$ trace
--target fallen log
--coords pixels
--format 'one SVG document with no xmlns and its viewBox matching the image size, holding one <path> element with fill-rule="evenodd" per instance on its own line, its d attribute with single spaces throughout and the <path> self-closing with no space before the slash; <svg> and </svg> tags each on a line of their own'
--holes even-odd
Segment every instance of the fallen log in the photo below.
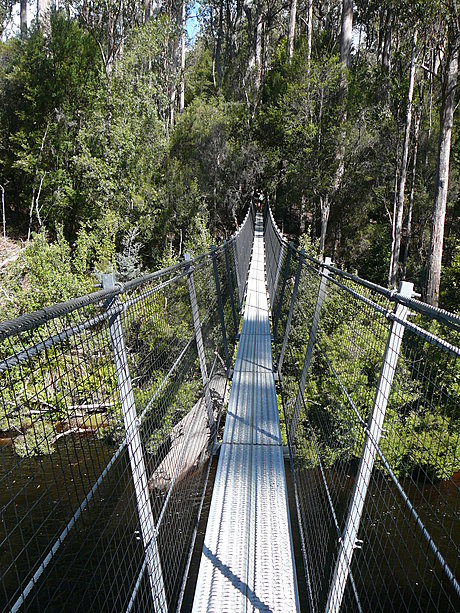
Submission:
<svg viewBox="0 0 460 613">
<path fill-rule="evenodd" d="M 193 407 L 185 417 L 172 428 L 170 436 L 171 447 L 166 456 L 149 479 L 149 486 L 162 491 L 167 491 L 172 487 L 199 463 L 202 454 L 207 448 L 210 438 L 210 431 L 208 423 L 206 404 L 202 397 Z M 215 418 L 227 395 L 226 377 L 220 374 L 216 374 L 209 383 L 211 395 L 213 402 Z"/>
</svg>

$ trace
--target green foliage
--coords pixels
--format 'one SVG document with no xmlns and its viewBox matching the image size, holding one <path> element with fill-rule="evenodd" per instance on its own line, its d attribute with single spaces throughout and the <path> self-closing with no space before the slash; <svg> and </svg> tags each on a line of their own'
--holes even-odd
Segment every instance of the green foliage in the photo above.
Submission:
<svg viewBox="0 0 460 613">
<path fill-rule="evenodd" d="M 451 260 L 450 266 L 446 266 L 442 277 L 441 290 L 442 303 L 446 309 L 458 313 L 459 309 L 459 305 L 458 298 L 460 294 L 460 239 L 456 239 Z"/>
<path fill-rule="evenodd" d="M 402 477 L 411 476 L 416 478 L 420 477 L 434 481 L 448 479 L 460 469 L 460 440 L 458 435 L 459 421 L 452 422 L 449 417 L 427 411 L 422 413 L 413 412 L 402 422 L 399 416 L 393 412 L 388 415 L 386 422 L 389 434 L 386 438 L 382 439 L 380 446 L 382 451 L 397 475 Z M 377 465 L 381 467 L 381 463 L 378 459 Z"/>
<path fill-rule="evenodd" d="M 34 421 L 33 427 L 29 427 L 24 434 L 19 436 L 14 439 L 14 451 L 21 457 L 28 457 L 36 455 L 47 455 L 55 451 L 55 434 L 53 426 L 48 422 L 41 420 Z"/>
<path fill-rule="evenodd" d="M 324 468 L 353 463 L 361 458 L 365 431 L 374 403 L 390 326 L 383 316 L 360 305 L 353 296 L 330 285 L 322 309 L 317 341 L 319 345 L 313 356 L 305 393 L 306 409 L 302 415 L 297 432 L 297 462 L 305 468 L 315 468 L 320 460 Z M 432 481 L 448 479 L 460 469 L 460 440 L 458 434 L 460 426 L 460 365 L 457 359 L 410 331 L 406 330 L 390 395 L 379 446 L 396 476 L 428 479 Z M 293 403 L 299 382 L 295 375 L 302 366 L 309 333 L 310 319 L 315 303 L 314 286 L 310 283 L 305 287 L 301 284 L 299 290 L 299 316 L 295 312 L 290 335 L 291 347 L 283 365 L 283 390 Z M 429 332 L 458 346 L 458 334 L 434 322 L 411 320 Z M 376 469 L 387 472 L 382 460 L 377 454 Z"/>
<path fill-rule="evenodd" d="M 175 264 L 187 249 L 197 256 L 234 230 L 258 189 L 266 195 L 284 229 L 311 255 L 316 255 L 320 224 L 320 202 L 327 197 L 332 204 L 324 253 L 333 255 L 335 263 L 385 285 L 389 261 L 396 170 L 399 166 L 408 86 L 408 68 L 413 28 L 417 26 L 421 40 L 419 63 L 429 68 L 423 49 L 442 48 L 448 8 L 438 2 L 392 3 L 392 27 L 398 26 L 398 36 L 392 38 L 390 66 L 383 66 L 382 43 L 386 28 L 380 3 L 354 2 L 355 31 L 364 33 L 360 47 L 355 39 L 350 69 L 345 71 L 339 62 L 337 40 L 340 29 L 338 3 L 317 5 L 311 56 L 304 36 L 298 32 L 293 59 L 286 58 L 285 11 L 265 5 L 261 90 L 255 84 L 255 5 L 245 5 L 244 14 L 221 16 L 212 6 L 201 5 L 202 35 L 187 55 L 185 75 L 185 110 L 179 115 L 178 23 L 172 10 L 143 22 L 138 4 L 123 3 L 123 22 L 110 29 L 117 5 L 97 2 L 73 19 L 54 11 L 47 36 L 35 24 L 25 37 L 0 42 L 0 183 L 5 189 L 7 232 L 22 239 L 37 230 L 16 261 L 1 270 L 0 317 L 8 318 L 93 290 L 93 273 L 117 270 L 121 279 L 130 279 L 150 268 Z M 389 436 L 381 442 L 401 476 L 419 468 L 436 479 L 454 471 L 440 459 L 455 453 L 454 428 L 458 426 L 459 374 L 450 361 L 424 346 L 430 364 L 438 363 L 445 376 L 443 386 L 427 388 L 419 382 L 405 345 L 399 375 L 406 383 L 398 397 L 393 393 L 387 416 Z M 364 312 L 355 314 L 351 303 L 344 299 L 324 304 L 322 342 L 364 419 L 369 415 L 385 337 L 371 338 Z M 407 276 L 420 284 L 425 274 L 434 184 L 442 79 L 430 80 L 430 70 L 417 71 L 415 107 L 422 118 Z M 317 444 L 327 466 L 358 456 L 363 434 L 334 379 L 316 355 L 308 388 L 310 425 L 304 424 L 305 461 L 315 464 L 310 429 L 322 437 Z M 190 322 L 182 318 L 189 296 L 183 287 L 173 302 L 152 301 L 152 317 L 168 321 L 161 327 L 148 319 L 128 332 L 133 356 L 146 358 L 148 366 L 136 373 L 136 396 L 141 405 L 165 374 L 152 361 L 190 336 Z M 460 262 L 458 239 L 459 136 L 457 124 L 454 128 L 442 294 L 445 307 L 457 309 Z M 35 441 L 25 411 L 10 418 L 23 437 L 17 449 L 43 453 L 42 440 L 53 438 L 42 432 Z M 95 355 L 77 386 L 79 398 L 97 394 L 99 359 Z M 56 387 L 49 395 L 37 394 L 32 409 L 47 401 L 57 410 L 50 420 L 59 418 L 67 390 Z M 296 324 L 297 341 L 288 370 L 301 361 L 310 323 Z M 181 403 L 174 401 L 153 429 L 170 431 Z M 113 441 L 122 433 L 120 408 L 116 402 L 109 420 Z M 175 392 L 186 406 L 194 395 L 192 383 Z M 314 305 L 317 288 L 300 286 L 305 304 Z M 209 297 L 208 279 L 196 275 L 197 294 Z M 21 399 L 33 395 L 33 388 L 14 382 L 14 391 Z M 50 353 L 51 373 L 66 365 L 66 359 Z M 422 451 L 439 440 L 437 460 Z M 0 8 L 2 24 L 8 19 L 11 5 L 5 1 Z M 114 390 L 115 374 L 108 366 L 107 385 Z M 343 152 L 344 169 L 338 185 L 339 158 Z M 442 394 L 451 398 L 442 411 L 439 407 Z M 353 350 L 355 337 L 360 339 L 360 351 Z M 153 433 L 152 450 L 161 439 Z M 425 398 L 437 399 L 430 407 Z"/>
<path fill-rule="evenodd" d="M 313 258 L 317 258 L 319 247 L 319 238 L 313 239 L 312 240 L 310 232 L 307 232 L 299 237 L 299 248 L 304 249 L 307 255 Z"/>
<path fill-rule="evenodd" d="M 208 227 L 206 220 L 203 216 L 195 216 L 193 219 L 184 244 L 184 248 L 185 252 L 189 252 L 194 257 L 208 252 L 213 242 L 213 239 Z"/>
<path fill-rule="evenodd" d="M 199 40 L 188 54 L 185 79 L 187 84 L 186 91 L 186 105 L 189 106 L 195 98 L 203 98 L 207 99 L 212 98 L 216 95 L 216 89 L 213 82 L 213 59 L 211 50 L 205 46 L 204 41 Z"/>
<path fill-rule="evenodd" d="M 4 291 L 10 299 L 0 306 L 0 313 L 5 318 L 15 317 L 21 314 L 37 310 L 43 306 L 67 300 L 78 295 L 86 293 L 92 290 L 93 285 L 88 267 L 80 260 L 75 267 L 72 260 L 71 249 L 63 234 L 62 227 L 58 227 L 56 240 L 52 242 L 48 241 L 44 233 L 35 235 L 29 244 L 21 251 L 18 259 L 7 270 L 3 280 Z M 13 302 L 11 296 L 15 296 Z"/>
<path fill-rule="evenodd" d="M 165 413 L 161 415 L 161 419 L 158 419 L 158 414 L 152 419 L 152 415 L 147 415 L 144 425 L 147 433 L 146 440 L 146 450 L 149 454 L 156 455 L 161 447 L 167 441 L 172 429 L 191 409 L 198 400 L 202 394 L 202 388 L 198 381 L 185 382 L 179 386 L 174 395 L 173 402 L 169 404 Z M 158 407 L 161 407 L 161 401 L 152 408 L 153 414 L 158 413 Z M 156 424 L 152 428 L 152 423 Z"/>
<path fill-rule="evenodd" d="M 98 69 L 97 46 L 88 34 L 84 32 L 75 20 L 67 20 L 59 12 L 51 17 L 51 35 L 45 38 L 36 26 L 24 41 L 11 40 L 3 46 L 0 74 L 2 111 L 0 116 L 2 172 L 4 179 L 10 186 L 8 191 L 9 199 L 16 200 L 16 212 L 26 217 L 31 197 L 37 197 L 39 186 L 42 181 L 39 204 L 42 220 L 51 219 L 51 226 L 57 221 L 63 222 L 67 232 L 74 219 L 73 213 L 82 202 L 78 196 L 78 187 L 71 166 L 75 148 L 75 142 L 82 119 L 92 109 L 100 82 Z"/>
<path fill-rule="evenodd" d="M 180 172 L 190 185 L 196 185 L 200 199 L 205 202 L 210 218 L 210 230 L 215 235 L 225 235 L 229 222 L 233 221 L 234 225 L 248 205 L 262 173 L 264 162 L 257 147 L 249 141 L 241 129 L 245 111 L 244 106 L 238 103 L 228 103 L 221 97 L 215 100 L 195 99 L 178 120 L 174 132 L 171 137 L 171 156 L 189 170 Z M 189 177 L 195 177 L 196 183 L 192 182 Z"/>
</svg>

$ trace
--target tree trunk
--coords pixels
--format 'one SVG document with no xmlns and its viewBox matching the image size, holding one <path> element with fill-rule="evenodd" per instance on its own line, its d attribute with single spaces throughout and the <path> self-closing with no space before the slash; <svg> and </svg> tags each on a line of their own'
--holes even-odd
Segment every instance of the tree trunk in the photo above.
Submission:
<svg viewBox="0 0 460 613">
<path fill-rule="evenodd" d="M 45 35 L 49 35 L 51 26 L 50 21 L 51 0 L 37 0 L 37 16 L 39 25 L 41 29 Z"/>
<path fill-rule="evenodd" d="M 409 153 L 410 135 L 412 120 L 413 97 L 416 69 L 416 57 L 417 31 L 415 31 L 413 37 L 408 96 L 407 102 L 406 119 L 400 170 L 400 174 L 398 196 L 396 208 L 396 213 L 393 219 L 394 230 L 393 253 L 391 259 L 391 267 L 389 277 L 389 284 L 391 288 L 396 288 L 398 282 L 399 272 L 399 265 L 402 229 L 404 209 L 405 190 L 407 173 L 407 169 Z"/>
<path fill-rule="evenodd" d="M 428 118 L 429 118 L 427 134 L 426 139 L 427 144 L 425 150 L 425 166 L 428 166 L 430 161 L 429 154 L 430 149 L 429 144 L 431 138 L 432 124 L 433 97 L 434 76 L 435 64 L 435 51 L 433 48 L 430 53 L 430 69 L 428 74 L 429 82 L 429 109 Z"/>
<path fill-rule="evenodd" d="M 118 52 L 118 58 L 120 59 L 123 57 L 124 51 L 125 24 L 124 21 L 124 0 L 120 0 L 118 20 L 118 25 L 117 30 L 119 39 Z"/>
<path fill-rule="evenodd" d="M 344 174 L 345 168 L 344 164 L 345 156 L 345 144 L 346 132 L 344 128 L 347 118 L 347 108 L 348 78 L 347 71 L 350 60 L 351 42 L 353 23 L 353 4 L 352 0 L 343 0 L 342 11 L 340 45 L 341 61 L 343 65 L 340 96 L 341 100 L 340 123 L 342 126 L 340 133 L 335 156 L 336 168 L 332 179 L 331 190 L 332 199 L 334 199 L 340 188 Z M 327 207 L 327 212 L 324 232 L 326 231 L 330 208 L 330 202 L 328 201 L 321 205 L 321 216 L 322 220 L 321 225 L 321 244 L 324 249 L 325 235 L 323 239 L 323 206 Z M 320 245 L 320 254 L 322 252 Z"/>
<path fill-rule="evenodd" d="M 391 55 L 392 33 L 392 12 L 390 8 L 387 11 L 385 27 L 384 32 L 383 47 L 382 56 L 382 67 L 384 71 L 390 73 L 391 65 Z"/>
<path fill-rule="evenodd" d="M 27 30 L 27 0 L 20 0 L 20 29 L 22 39 L 24 37 Z"/>
<path fill-rule="evenodd" d="M 173 82 L 172 87 L 172 89 L 170 97 L 170 103 L 169 124 L 170 128 L 174 128 L 175 122 L 175 115 L 176 103 L 177 89 L 175 84 Z"/>
<path fill-rule="evenodd" d="M 342 10 L 341 25 L 340 48 L 340 60 L 348 69 L 350 64 L 350 56 L 352 36 L 353 20 L 353 0 L 343 0 Z"/>
<path fill-rule="evenodd" d="M 215 56 L 215 62 L 217 77 L 217 85 L 220 86 L 222 82 L 222 76 L 221 55 L 223 32 L 223 0 L 220 1 L 219 16 L 219 22 L 217 36 Z"/>
<path fill-rule="evenodd" d="M 180 85 L 180 91 L 179 112 L 182 113 L 184 109 L 185 103 L 185 67 L 186 45 L 186 0 L 182 0 L 181 28 L 181 62 Z"/>
<path fill-rule="evenodd" d="M 255 47 L 255 63 L 256 71 L 255 84 L 255 88 L 257 92 L 260 90 L 262 74 L 262 7 L 260 3 L 257 4 L 256 19 L 256 24 Z"/>
<path fill-rule="evenodd" d="M 401 280 L 406 280 L 407 265 L 411 235 L 412 225 L 412 217 L 414 200 L 416 176 L 416 169 L 420 128 L 421 119 L 420 117 L 420 113 L 417 113 L 415 120 L 414 135 L 414 145 L 412 165 L 411 190 L 410 190 L 408 214 L 406 233 L 406 238 L 401 276 Z"/>
<path fill-rule="evenodd" d="M 321 230 L 319 250 L 319 256 L 323 255 L 324 251 L 326 236 L 328 222 L 330 211 L 330 201 L 327 195 L 324 197 L 320 197 L 321 223 Z"/>
<path fill-rule="evenodd" d="M 389 219 L 392 230 L 392 240 L 390 256 L 390 262 L 388 276 L 388 285 L 390 285 L 390 273 L 393 268 L 393 262 L 395 239 L 395 225 L 394 221 L 396 216 L 397 202 L 398 189 L 399 181 L 399 175 L 400 165 L 398 164 L 399 154 L 399 147 L 400 139 L 399 132 L 397 136 L 396 149 L 396 155 L 394 186 L 393 213 L 391 214 L 388 209 L 386 209 L 388 214 Z"/>
<path fill-rule="evenodd" d="M 152 14 L 152 4 L 151 0 L 144 0 L 143 21 L 144 25 L 151 18 Z"/>
<path fill-rule="evenodd" d="M 296 24 L 297 4 L 297 0 L 291 0 L 290 15 L 289 25 L 287 54 L 290 61 L 292 57 L 294 49 L 295 29 Z"/>
<path fill-rule="evenodd" d="M 307 64 L 306 69 L 308 78 L 310 71 L 311 60 L 312 42 L 313 20 L 313 0 L 308 0 L 307 23 L 307 30 L 306 34 L 307 44 L 307 56 L 306 60 Z"/>
<path fill-rule="evenodd" d="M 431 230 L 427 285 L 426 290 L 426 300 L 429 304 L 437 306 L 439 302 L 439 294 L 441 274 L 441 267 L 443 248 L 444 228 L 448 191 L 450 158 L 455 95 L 458 75 L 459 33 L 451 33 L 451 37 L 446 78 L 444 79 L 442 97 L 442 103 L 440 117 L 440 132 L 438 152 L 434 207 Z"/>
<path fill-rule="evenodd" d="M 299 225 L 300 235 L 304 234 L 306 229 L 307 213 L 307 200 L 304 194 L 303 195 L 302 193 L 300 206 Z"/>
<path fill-rule="evenodd" d="M 3 238 L 6 239 L 6 223 L 5 202 L 5 187 L 2 185 L 0 185 L 0 188 L 2 192 L 2 216 L 3 234 Z"/>
</svg>

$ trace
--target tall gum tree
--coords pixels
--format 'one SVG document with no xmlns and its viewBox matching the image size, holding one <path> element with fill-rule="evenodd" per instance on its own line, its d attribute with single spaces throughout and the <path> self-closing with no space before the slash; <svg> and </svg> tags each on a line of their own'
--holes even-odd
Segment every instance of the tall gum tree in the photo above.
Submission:
<svg viewBox="0 0 460 613">
<path fill-rule="evenodd" d="M 296 27 L 297 5 L 297 0 L 291 0 L 290 13 L 289 24 L 287 53 L 289 61 L 292 59 L 294 49 L 295 31 Z"/>
<path fill-rule="evenodd" d="M 440 115 L 440 129 L 438 149 L 434 205 L 431 230 L 427 282 L 425 299 L 430 304 L 437 306 L 439 302 L 439 296 L 444 235 L 444 229 L 448 192 L 453 121 L 455 108 L 455 98 L 458 76 L 460 35 L 459 30 L 458 16 L 452 9 L 448 29 L 444 76 L 442 84 L 442 97 Z M 456 8 L 454 2 L 452 8 Z"/>
<path fill-rule="evenodd" d="M 417 30 L 415 30 L 413 35 L 408 94 L 407 98 L 406 113 L 404 137 L 399 176 L 399 187 L 397 196 L 396 211 L 393 221 L 393 236 L 389 275 L 389 287 L 397 287 L 400 265 L 399 261 L 400 259 L 401 242 L 405 197 L 405 193 L 409 153 L 410 137 L 412 121 L 413 97 L 416 72 Z"/>
<path fill-rule="evenodd" d="M 353 23 L 353 0 L 343 0 L 342 7 L 340 42 L 340 59 L 342 66 L 342 75 L 340 88 L 341 108 L 340 124 L 343 126 L 347 120 L 348 70 L 350 63 Z M 322 254 L 324 250 L 328 223 L 330 214 L 331 205 L 331 201 L 339 191 L 345 171 L 345 132 L 342 128 L 339 133 L 339 140 L 336 151 L 335 160 L 336 169 L 333 176 L 330 193 L 320 199 L 321 229 L 319 249 L 319 253 Z"/>
<path fill-rule="evenodd" d="M 27 0 L 20 0 L 20 27 L 21 37 L 24 37 L 27 31 Z"/>
<path fill-rule="evenodd" d="M 37 0 L 37 16 L 38 22 L 44 34 L 49 35 L 51 27 L 50 22 L 51 0 Z"/>
</svg>

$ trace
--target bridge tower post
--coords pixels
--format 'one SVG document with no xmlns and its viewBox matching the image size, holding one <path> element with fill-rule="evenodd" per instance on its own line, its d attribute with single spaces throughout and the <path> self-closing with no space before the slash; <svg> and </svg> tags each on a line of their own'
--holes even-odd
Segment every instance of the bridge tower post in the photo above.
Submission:
<svg viewBox="0 0 460 613">
<path fill-rule="evenodd" d="M 148 482 L 137 413 L 127 357 L 122 320 L 123 306 L 116 297 L 108 300 L 105 307 L 109 314 L 109 326 L 119 393 L 122 410 L 126 438 L 140 524 L 140 529 L 144 547 L 146 564 L 155 611 L 166 612 L 168 607 L 157 541 L 157 536 L 149 494 Z M 104 274 L 102 280 L 103 289 L 111 289 L 115 287 L 114 274 Z"/>
<path fill-rule="evenodd" d="M 208 416 L 208 422 L 212 438 L 215 430 L 214 416 L 212 402 L 209 387 L 209 381 L 205 357 L 201 326 L 198 309 L 196 293 L 191 262 L 191 255 L 185 252 L 184 258 L 187 263 L 187 283 L 189 292 L 192 314 L 196 342 L 199 361 L 204 391 L 205 400 Z"/>
<path fill-rule="evenodd" d="M 331 257 L 326 257 L 322 266 L 320 274 L 320 282 L 315 309 L 314 313 L 308 342 L 300 381 L 296 397 L 293 415 L 289 432 L 289 440 L 292 441 L 296 433 L 300 412 L 302 406 L 307 378 L 310 365 L 316 340 L 322 306 L 326 293 L 327 282 L 329 274 L 329 268 L 332 264 Z"/>
<path fill-rule="evenodd" d="M 326 608 L 326 613 L 339 613 L 351 565 L 354 550 L 357 546 L 357 537 L 369 485 L 377 451 L 377 446 L 381 435 L 389 398 L 396 369 L 407 317 L 409 309 L 403 304 L 397 303 L 395 315 L 390 328 L 385 350 L 372 411 L 367 425 L 363 449 L 351 501 L 343 534 L 339 542 L 339 552 L 334 571 L 332 582 L 329 590 Z M 413 284 L 408 282 L 402 282 L 399 289 L 399 294 L 405 298 L 413 298 Z"/>
</svg>

